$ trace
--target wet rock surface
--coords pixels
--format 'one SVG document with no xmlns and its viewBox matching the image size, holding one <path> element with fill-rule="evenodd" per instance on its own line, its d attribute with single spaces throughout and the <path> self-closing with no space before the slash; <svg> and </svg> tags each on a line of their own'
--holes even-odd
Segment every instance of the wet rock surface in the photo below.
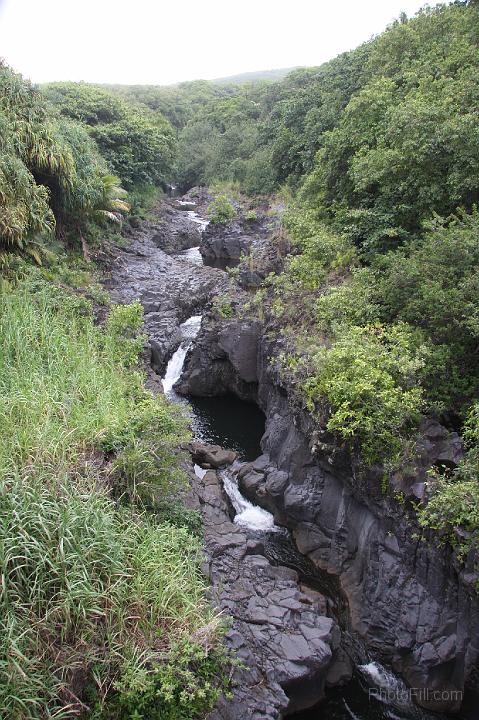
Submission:
<svg viewBox="0 0 479 720">
<path fill-rule="evenodd" d="M 232 625 L 225 638 L 226 644 L 243 665 L 233 671 L 233 699 L 223 699 L 209 716 L 210 720 L 234 720 L 238 719 L 272 720 L 313 705 L 323 697 L 325 685 L 345 678 L 343 660 L 340 650 L 340 631 L 335 621 L 324 615 L 325 599 L 318 593 L 300 591 L 297 572 L 287 567 L 274 565 L 263 555 L 265 538 L 256 532 L 240 527 L 231 521 L 226 500 L 219 475 L 210 469 L 201 480 L 195 475 L 193 482 L 204 520 L 207 562 L 206 567 L 211 583 L 211 598 L 216 607 L 232 618 Z"/>
<path fill-rule="evenodd" d="M 237 457 L 237 453 L 231 450 L 225 449 L 217 445 L 205 444 L 198 442 L 191 442 L 187 447 L 191 455 L 194 462 L 198 464 L 203 468 L 219 468 L 224 467 L 233 463 Z"/>
<path fill-rule="evenodd" d="M 177 230 L 182 227 L 186 218 L 185 212 L 177 208 L 169 201 L 163 201 L 153 212 L 153 220 L 145 221 L 138 229 L 132 229 L 126 238 L 127 246 L 116 250 L 105 285 L 109 289 L 113 302 L 128 303 L 139 300 L 144 307 L 145 331 L 148 335 L 152 366 L 156 372 L 162 372 L 169 358 L 181 341 L 180 324 L 192 315 L 201 312 L 217 293 L 225 291 L 230 282 L 226 274 L 216 269 L 194 265 L 186 260 L 168 255 L 159 246 L 158 238 L 160 233 L 164 240 L 161 244 L 172 252 L 176 252 L 184 248 L 183 236 Z M 193 228 L 195 235 L 194 243 L 199 244 L 197 225 Z"/>
</svg>

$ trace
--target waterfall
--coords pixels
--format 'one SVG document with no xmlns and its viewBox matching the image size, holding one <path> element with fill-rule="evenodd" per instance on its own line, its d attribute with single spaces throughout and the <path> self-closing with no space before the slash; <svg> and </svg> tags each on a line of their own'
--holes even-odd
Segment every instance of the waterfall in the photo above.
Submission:
<svg viewBox="0 0 479 720">
<path fill-rule="evenodd" d="M 198 224 L 200 227 L 200 231 L 203 232 L 206 228 L 208 225 L 210 221 L 199 216 L 195 211 L 191 210 L 190 211 L 186 211 L 186 215 L 194 222 Z"/>
<path fill-rule="evenodd" d="M 174 392 L 173 387 L 180 378 L 182 373 L 185 359 L 188 351 L 194 339 L 197 335 L 201 325 L 202 315 L 196 315 L 191 317 L 182 324 L 180 326 L 182 337 L 181 344 L 173 355 L 168 363 L 165 375 L 162 381 L 163 388 L 166 396 L 170 397 L 174 396 Z"/>
<path fill-rule="evenodd" d="M 274 531 L 277 527 L 274 522 L 273 515 L 269 512 L 260 507 L 254 505 L 241 494 L 234 476 L 230 470 L 226 470 L 221 473 L 224 488 L 236 512 L 234 520 L 235 523 L 253 530 L 270 531 Z"/>
<path fill-rule="evenodd" d="M 358 665 L 357 668 L 368 684 L 375 689 L 369 691 L 370 695 L 379 701 L 387 705 L 408 713 L 408 717 L 421 718 L 426 716 L 415 705 L 412 700 L 411 694 L 405 683 L 392 672 L 384 667 L 377 660 L 363 665 Z"/>
<path fill-rule="evenodd" d="M 187 249 L 178 253 L 178 257 L 199 266 L 203 266 L 203 259 L 200 250 L 200 245 Z M 199 226 L 200 235 L 202 235 L 209 223 L 209 220 L 202 218 L 193 210 L 188 210 L 185 214 L 195 223 Z M 181 205 L 181 201 L 179 201 Z M 189 203 L 182 203 L 187 204 Z"/>
<path fill-rule="evenodd" d="M 195 246 L 197 247 L 189 248 L 180 252 L 177 256 L 188 261 L 196 265 L 203 266 L 203 259 L 200 252 L 200 246 Z"/>
</svg>

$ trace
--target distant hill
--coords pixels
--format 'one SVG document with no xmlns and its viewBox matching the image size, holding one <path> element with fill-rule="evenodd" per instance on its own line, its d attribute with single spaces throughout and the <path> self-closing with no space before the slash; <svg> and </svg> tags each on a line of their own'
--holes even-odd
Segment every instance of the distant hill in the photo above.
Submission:
<svg viewBox="0 0 479 720">
<path fill-rule="evenodd" d="M 300 66 L 295 66 L 293 67 L 276 69 L 247 72 L 221 78 L 217 78 L 211 81 L 216 84 L 223 84 L 227 85 L 232 84 L 241 84 L 251 82 L 257 82 L 267 80 L 280 80 L 293 70 L 297 69 Z"/>
</svg>

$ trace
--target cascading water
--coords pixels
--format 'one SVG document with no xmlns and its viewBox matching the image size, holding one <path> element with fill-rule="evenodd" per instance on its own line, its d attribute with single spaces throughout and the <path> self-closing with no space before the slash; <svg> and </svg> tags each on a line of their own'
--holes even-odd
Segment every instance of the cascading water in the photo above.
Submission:
<svg viewBox="0 0 479 720">
<path fill-rule="evenodd" d="M 177 256 L 187 261 L 200 266 L 203 265 L 203 259 L 200 250 L 200 246 L 194 246 L 196 247 L 189 248 L 179 253 Z M 200 235 L 202 235 L 209 223 L 209 220 L 201 217 L 193 210 L 189 210 L 184 212 L 193 222 L 199 226 Z"/>
<path fill-rule="evenodd" d="M 374 661 L 358 666 L 352 681 L 346 686 L 328 691 L 325 700 L 318 707 L 296 715 L 297 720 L 395 720 L 425 720 L 431 716 L 423 712 L 407 699 L 407 688 L 397 677 Z M 257 407 L 240 401 L 236 398 L 191 398 L 189 404 L 193 416 L 192 423 L 195 436 L 205 442 L 213 442 L 237 450 L 242 459 L 254 459 L 260 452 L 258 439 L 264 431 L 264 417 L 261 423 L 257 416 L 260 412 Z M 233 468 L 221 472 L 223 485 L 235 512 L 234 522 L 248 529 L 263 533 L 275 544 L 274 537 L 279 538 L 284 530 L 275 525 L 272 514 L 248 501 L 240 492 Z M 202 315 L 195 315 L 181 325 L 182 342 L 169 361 L 162 383 L 165 395 L 176 402 L 184 401 L 173 389 L 182 374 L 186 356 L 201 327 Z M 199 265 L 203 264 L 199 246 L 179 253 L 179 257 Z M 195 211 L 185 209 L 185 213 L 204 230 L 209 222 L 199 217 Z M 201 479 L 207 471 L 195 464 L 195 472 Z"/>
<path fill-rule="evenodd" d="M 203 259 L 200 250 L 200 245 L 195 247 L 189 248 L 179 253 L 178 257 L 199 266 L 203 266 Z"/>
<path fill-rule="evenodd" d="M 230 471 L 225 471 L 221 474 L 226 493 L 227 493 L 236 512 L 234 522 L 250 529 L 268 532 L 275 529 L 274 520 L 272 514 L 261 508 L 254 505 L 242 496 L 234 476 Z M 161 382 L 166 396 L 175 401 L 181 401 L 173 389 L 176 382 L 180 379 L 183 369 L 186 356 L 191 345 L 200 330 L 202 315 L 196 315 L 191 317 L 180 326 L 183 338 L 180 345 L 168 363 L 165 375 Z M 195 465 L 195 472 L 201 478 L 206 471 Z M 197 425 L 197 418 L 194 418 L 193 425 Z"/>
<path fill-rule="evenodd" d="M 234 476 L 230 471 L 225 471 L 221 474 L 226 493 L 227 493 L 236 512 L 234 522 L 250 529 L 268 532 L 276 528 L 272 514 L 252 503 L 242 496 Z M 161 382 L 166 396 L 175 401 L 181 401 L 173 389 L 176 382 L 180 379 L 183 369 L 186 356 L 193 341 L 201 328 L 202 315 L 196 315 L 191 317 L 180 326 L 183 339 L 179 347 L 175 352 L 168 363 L 165 375 Z M 202 478 L 202 469 L 195 465 L 195 473 Z M 197 418 L 193 419 L 193 426 L 197 425 Z"/>
<path fill-rule="evenodd" d="M 182 373 L 185 360 L 188 351 L 194 339 L 197 335 L 201 327 L 202 315 L 196 315 L 191 317 L 180 326 L 182 335 L 182 341 L 179 347 L 173 355 L 168 363 L 165 375 L 162 381 L 163 388 L 166 396 L 172 398 L 176 396 L 173 389 L 174 385 L 180 378 Z"/>
<path fill-rule="evenodd" d="M 200 231 L 204 231 L 209 224 L 209 220 L 201 217 L 193 210 L 188 210 L 190 211 L 186 211 L 186 215 L 194 222 L 200 226 Z"/>
<path fill-rule="evenodd" d="M 235 523 L 253 530 L 268 532 L 277 530 L 277 526 L 275 525 L 273 515 L 262 508 L 256 506 L 244 497 L 241 493 L 234 475 L 231 470 L 226 470 L 221 473 L 224 488 L 236 513 L 234 520 Z"/>
</svg>

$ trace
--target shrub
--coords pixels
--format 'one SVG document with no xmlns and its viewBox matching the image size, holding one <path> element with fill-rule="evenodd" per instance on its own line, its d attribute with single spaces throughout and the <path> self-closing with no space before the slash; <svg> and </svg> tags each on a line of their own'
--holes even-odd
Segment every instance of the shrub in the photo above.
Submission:
<svg viewBox="0 0 479 720">
<path fill-rule="evenodd" d="M 172 128 L 167 120 L 158 112 L 153 112 L 148 108 L 126 100 L 106 89 L 83 83 L 62 82 L 49 84 L 43 87 L 43 92 L 58 109 L 63 116 L 81 123 L 87 128 L 90 135 L 96 142 L 101 154 L 111 170 L 120 177 L 122 182 L 129 188 L 137 184 L 160 184 L 170 172 L 175 153 L 175 142 Z"/>
<path fill-rule="evenodd" d="M 464 435 L 466 454 L 456 471 L 441 474 L 436 470 L 431 471 L 431 481 L 428 485 L 429 496 L 426 504 L 418 508 L 418 516 L 421 526 L 436 531 L 453 545 L 461 557 L 474 545 L 477 549 L 479 542 L 479 403 L 474 403 L 469 411 L 465 425 Z"/>
<path fill-rule="evenodd" d="M 302 385 L 308 407 L 320 421 L 326 420 L 326 426 L 329 431 L 336 433 L 346 442 L 359 441 L 363 457 L 367 464 L 386 460 L 395 461 L 401 448 L 401 441 L 417 422 L 422 405 L 422 392 L 417 383 L 417 373 L 424 363 L 423 356 L 424 348 L 418 344 L 418 340 L 407 326 L 397 326 L 383 327 L 378 325 L 364 328 L 352 327 L 341 334 L 330 348 L 322 347 L 311 356 L 312 372 Z"/>
<path fill-rule="evenodd" d="M 210 204 L 207 210 L 211 223 L 216 224 L 226 224 L 236 216 L 236 211 L 233 205 L 225 195 L 219 195 Z"/>
</svg>

